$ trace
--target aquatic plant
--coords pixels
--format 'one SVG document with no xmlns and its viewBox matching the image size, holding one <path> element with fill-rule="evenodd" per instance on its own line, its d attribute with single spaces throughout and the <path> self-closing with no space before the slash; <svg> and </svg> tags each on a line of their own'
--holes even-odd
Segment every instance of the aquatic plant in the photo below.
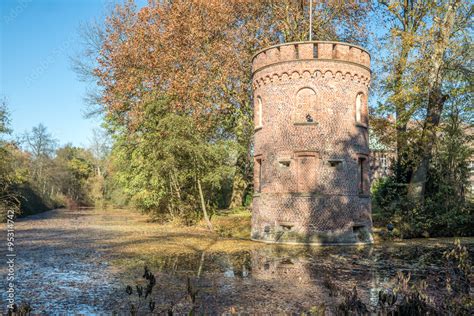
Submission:
<svg viewBox="0 0 474 316">
<path fill-rule="evenodd" d="M 135 302 L 129 302 L 130 310 L 131 315 L 138 315 L 142 307 L 147 306 L 150 312 L 154 312 L 156 304 L 154 300 L 152 300 L 151 296 L 153 289 L 156 284 L 156 279 L 153 273 L 150 272 L 147 266 L 144 267 L 144 273 L 142 277 L 146 280 L 146 285 L 136 284 L 135 289 L 136 297 Z M 132 296 L 134 292 L 133 287 L 127 284 L 125 291 L 129 296 Z"/>
<path fill-rule="evenodd" d="M 194 287 L 189 277 L 187 277 L 187 295 L 191 301 L 192 305 L 192 308 L 190 312 L 188 313 L 191 315 L 193 315 L 197 306 L 196 301 L 199 290 Z"/>
<path fill-rule="evenodd" d="M 443 252 L 443 257 L 445 260 L 445 268 L 446 277 L 445 284 L 448 295 L 444 297 L 443 306 L 446 311 L 452 314 L 473 314 L 474 306 L 474 300 L 471 294 L 472 266 L 469 256 L 469 252 L 466 246 L 462 245 L 459 239 L 455 239 L 454 246 L 451 250 Z"/>
<path fill-rule="evenodd" d="M 456 240 L 453 247 L 445 252 L 440 256 L 444 263 L 440 263 L 441 268 L 435 277 L 418 280 L 414 280 L 411 273 L 397 272 L 394 287 L 380 290 L 378 294 L 378 301 L 376 306 L 367 306 L 358 296 L 357 288 L 355 286 L 350 290 L 341 287 L 328 277 L 322 283 L 328 290 L 329 296 L 335 299 L 328 307 L 337 315 L 367 315 L 371 314 L 384 315 L 473 315 L 474 302 L 471 294 L 472 267 L 469 257 L 469 252 L 466 246 L 461 245 L 460 241 Z M 440 283 L 445 284 L 445 288 L 440 287 Z M 437 289 L 434 293 L 431 289 Z M 308 314 L 312 314 L 311 309 Z"/>
<path fill-rule="evenodd" d="M 192 282 L 190 277 L 186 277 L 186 292 L 179 296 L 178 301 L 170 301 L 166 303 L 162 302 L 156 302 L 152 297 L 153 290 L 157 283 L 155 275 L 151 273 L 147 266 L 145 266 L 142 278 L 145 279 L 145 284 L 136 284 L 135 287 L 127 285 L 124 292 L 129 296 L 129 311 L 132 316 L 141 315 L 149 313 L 163 315 L 173 315 L 175 306 L 183 303 L 187 305 L 186 301 L 192 304 L 188 314 L 193 316 L 200 306 L 197 301 L 197 297 L 199 290 Z"/>
<path fill-rule="evenodd" d="M 13 308 L 10 308 L 8 311 L 7 315 L 10 316 L 27 316 L 31 314 L 33 310 L 32 309 L 31 305 L 28 303 L 23 303 L 19 306 L 18 306 L 15 304 L 13 304 Z"/>
<path fill-rule="evenodd" d="M 337 315 L 365 315 L 369 313 L 369 309 L 368 309 L 366 304 L 362 302 L 362 301 L 358 296 L 357 288 L 355 285 L 351 291 L 342 290 L 343 296 L 343 302 L 338 305 L 337 310 Z"/>
</svg>

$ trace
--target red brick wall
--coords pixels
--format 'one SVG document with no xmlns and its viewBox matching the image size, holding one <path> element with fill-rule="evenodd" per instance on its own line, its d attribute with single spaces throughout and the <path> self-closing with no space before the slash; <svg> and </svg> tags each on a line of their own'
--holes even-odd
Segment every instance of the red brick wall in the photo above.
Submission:
<svg viewBox="0 0 474 316">
<path fill-rule="evenodd" d="M 321 42 L 315 43 L 304 42 L 269 48 L 257 54 L 253 61 L 253 77 L 255 108 L 259 98 L 262 103 L 262 126 L 256 126 L 254 154 L 261 159 L 261 170 L 255 167 L 255 172 L 261 172 L 261 184 L 256 173 L 254 186 L 262 189 L 254 197 L 252 231 L 254 239 L 271 239 L 281 231 L 307 237 L 322 232 L 345 237 L 336 241 L 350 242 L 353 226 L 364 226 L 371 229 L 370 202 L 367 191 L 360 195 L 360 176 L 359 157 L 366 157 L 364 187 L 369 185 L 367 111 L 368 86 L 370 81 L 369 56 L 363 49 L 347 44 Z M 362 101 L 361 122 L 356 122 L 356 95 L 363 93 Z"/>
</svg>

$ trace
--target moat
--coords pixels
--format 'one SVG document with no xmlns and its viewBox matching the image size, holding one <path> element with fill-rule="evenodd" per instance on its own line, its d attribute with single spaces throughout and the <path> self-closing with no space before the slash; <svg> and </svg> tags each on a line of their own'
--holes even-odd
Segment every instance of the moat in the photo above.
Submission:
<svg viewBox="0 0 474 316">
<path fill-rule="evenodd" d="M 179 313 L 189 311 L 190 303 L 186 296 L 187 278 L 198 292 L 196 297 L 197 311 L 206 314 L 239 313 L 299 313 L 311 311 L 334 303 L 329 283 L 342 289 L 351 289 L 356 286 L 360 299 L 369 306 L 376 305 L 380 289 L 393 288 L 398 272 L 411 273 L 412 280 L 429 280 L 429 288 L 436 292 L 441 283 L 436 281 L 443 264 L 442 253 L 451 246 L 453 239 L 432 239 L 377 243 L 371 246 L 315 247 L 271 245 L 236 239 L 224 239 L 198 228 L 179 228 L 147 222 L 147 217 L 124 210 L 102 211 L 89 209 L 85 210 L 56 210 L 20 219 L 16 222 L 16 303 L 29 303 L 35 314 L 67 313 L 94 314 L 128 311 L 131 296 L 126 295 L 125 287 L 140 282 L 145 264 L 155 274 L 157 282 L 153 293 L 157 306 L 155 311 L 163 311 L 170 308 Z M 462 238 L 462 243 L 467 245 L 472 260 L 474 238 Z M 2 291 L 1 306 L 5 306 L 6 294 Z M 6 265 L 2 263 L 0 273 L 6 275 Z M 4 261 L 6 249 L 2 246 L 0 254 Z M 1 277 L 0 286 L 5 289 L 5 277 Z"/>
</svg>

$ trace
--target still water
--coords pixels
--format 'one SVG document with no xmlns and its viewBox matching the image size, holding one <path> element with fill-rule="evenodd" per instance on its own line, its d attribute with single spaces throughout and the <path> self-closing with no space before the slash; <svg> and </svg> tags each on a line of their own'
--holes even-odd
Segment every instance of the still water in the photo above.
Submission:
<svg viewBox="0 0 474 316">
<path fill-rule="evenodd" d="M 169 310 L 179 314 L 187 314 L 193 307 L 198 314 L 228 314 L 233 313 L 256 314 L 297 314 L 322 311 L 331 312 L 332 308 L 340 303 L 341 297 L 334 294 L 336 290 L 351 291 L 356 287 L 358 297 L 369 307 L 377 305 L 379 290 L 394 288 L 397 282 L 397 273 L 410 274 L 412 284 L 426 279 L 428 292 L 436 294 L 444 290 L 445 284 L 443 252 L 452 247 L 453 239 L 430 239 L 380 243 L 369 246 L 315 247 L 267 245 L 243 240 L 227 239 L 185 228 L 172 228 L 150 223 L 146 217 L 124 210 L 108 211 L 84 210 L 80 211 L 56 210 L 18 220 L 16 224 L 15 300 L 19 304 L 28 303 L 35 314 L 105 314 L 129 312 L 132 305 L 140 306 L 139 315 L 149 311 L 149 299 L 137 296 L 136 285 L 146 285 L 142 276 L 146 265 L 155 276 L 156 282 L 151 297 L 155 305 L 154 312 L 165 313 Z M 4 312 L 7 304 L 7 281 L 6 248 L 0 248 L 1 264 L 0 269 L 1 305 Z M 461 241 L 468 247 L 470 259 L 473 260 L 474 238 L 466 238 Z M 133 288 L 130 296 L 126 291 L 127 284 Z"/>
<path fill-rule="evenodd" d="M 302 313 L 325 307 L 329 310 L 338 303 L 338 297 L 331 297 L 331 285 L 344 290 L 351 290 L 356 286 L 358 295 L 364 303 L 373 307 L 377 306 L 379 291 L 386 289 L 393 289 L 396 285 L 397 271 L 411 276 L 412 281 L 428 280 L 431 290 L 436 292 L 439 287 L 444 287 L 442 272 L 443 261 L 442 256 L 448 245 L 434 241 L 421 244 L 413 241 L 406 244 L 387 243 L 362 247 L 327 247 L 321 248 L 268 246 L 261 249 L 228 254 L 220 253 L 207 253 L 167 256 L 153 255 L 148 258 L 147 265 L 157 275 L 160 306 L 164 311 L 171 306 L 177 310 L 189 310 L 190 306 L 182 296 L 186 293 L 186 280 L 189 276 L 194 287 L 199 290 L 198 303 L 198 311 L 205 313 L 225 313 L 230 312 L 259 313 Z M 124 275 L 129 284 L 133 284 L 133 280 Z M 471 256 L 473 247 L 469 246 Z"/>
</svg>

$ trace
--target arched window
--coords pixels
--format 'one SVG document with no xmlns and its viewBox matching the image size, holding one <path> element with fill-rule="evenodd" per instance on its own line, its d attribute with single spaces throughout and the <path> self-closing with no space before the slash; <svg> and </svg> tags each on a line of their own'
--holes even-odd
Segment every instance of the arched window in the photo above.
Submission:
<svg viewBox="0 0 474 316">
<path fill-rule="evenodd" d="M 316 93 L 310 88 L 304 88 L 299 90 L 296 96 L 295 123 L 307 123 L 311 124 L 316 122 Z"/>
<path fill-rule="evenodd" d="M 362 95 L 360 92 L 356 97 L 356 121 L 357 123 L 361 123 L 361 114 L 362 100 Z"/>
<path fill-rule="evenodd" d="M 366 97 L 364 93 L 360 92 L 361 93 L 358 93 L 356 97 L 355 108 L 356 115 L 355 120 L 356 118 L 356 123 L 364 125 L 368 125 L 368 117 Z"/>
<path fill-rule="evenodd" d="M 263 108 L 262 99 L 259 97 L 257 97 L 257 100 L 255 108 L 255 128 L 261 128 L 263 125 L 263 115 L 262 117 Z"/>
</svg>

